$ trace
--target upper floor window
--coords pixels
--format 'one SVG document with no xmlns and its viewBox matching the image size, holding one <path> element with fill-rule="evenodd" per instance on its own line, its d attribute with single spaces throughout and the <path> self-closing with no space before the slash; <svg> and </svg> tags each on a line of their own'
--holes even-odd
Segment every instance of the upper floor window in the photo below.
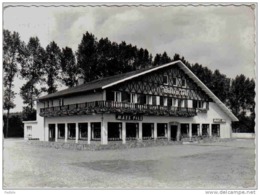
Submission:
<svg viewBox="0 0 260 195">
<path fill-rule="evenodd" d="M 167 106 L 168 102 L 168 98 L 166 97 L 164 97 L 160 96 L 160 106 Z"/>
<path fill-rule="evenodd" d="M 130 94 L 127 92 L 123 92 L 121 93 L 122 95 L 121 94 L 122 98 L 121 96 L 122 102 L 130 102 Z"/>
<path fill-rule="evenodd" d="M 130 96 L 130 102 L 133 103 L 137 103 L 137 94 L 131 93 Z"/>
<path fill-rule="evenodd" d="M 182 107 L 187 108 L 188 106 L 188 101 L 185 99 L 179 99 L 178 103 L 178 107 Z"/>
<path fill-rule="evenodd" d="M 59 106 L 64 106 L 64 100 L 65 99 L 61 98 L 59 100 Z"/>
<path fill-rule="evenodd" d="M 177 84 L 177 78 L 175 77 L 173 77 L 173 86 L 176 86 Z"/>
<path fill-rule="evenodd" d="M 186 80 L 184 79 L 181 80 L 182 84 L 181 82 L 182 86 L 182 87 L 186 87 Z"/>
<path fill-rule="evenodd" d="M 115 91 L 114 100 L 116 102 L 121 102 L 121 92 L 117 91 Z"/>
<path fill-rule="evenodd" d="M 152 96 L 150 95 L 146 95 L 146 103 L 150 105 L 152 105 Z"/>
<path fill-rule="evenodd" d="M 115 95 L 113 91 L 107 90 L 106 93 L 106 100 L 109 101 L 114 101 L 114 97 Z"/>
<path fill-rule="evenodd" d="M 193 100 L 193 108 L 206 108 L 207 104 L 206 106 L 206 103 L 200 100 Z"/>
<path fill-rule="evenodd" d="M 168 77 L 169 76 L 165 75 L 163 77 L 163 83 L 164 85 L 168 85 Z"/>
<path fill-rule="evenodd" d="M 178 99 L 174 99 L 173 97 L 172 102 L 172 106 L 177 107 L 178 105 Z"/>
</svg>

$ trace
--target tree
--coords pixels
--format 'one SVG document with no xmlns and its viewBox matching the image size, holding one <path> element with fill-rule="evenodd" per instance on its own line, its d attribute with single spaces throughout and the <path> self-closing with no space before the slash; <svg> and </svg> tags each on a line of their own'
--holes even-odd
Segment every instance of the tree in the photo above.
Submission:
<svg viewBox="0 0 260 195">
<path fill-rule="evenodd" d="M 154 60 L 153 65 L 154 63 L 154 67 L 155 66 L 163 64 L 161 62 L 161 54 L 156 54 Z"/>
<path fill-rule="evenodd" d="M 43 68 L 46 61 L 46 55 L 44 50 L 41 46 L 38 38 L 36 37 L 31 37 L 26 47 L 24 48 L 23 53 L 23 60 L 21 64 L 21 75 L 27 82 L 21 87 L 20 94 L 23 99 L 23 102 L 27 105 L 30 110 L 33 110 L 34 104 L 35 99 L 39 96 L 42 90 L 37 88 L 37 84 L 41 84 L 44 80 L 43 77 L 44 73 Z"/>
<path fill-rule="evenodd" d="M 15 92 L 13 91 L 14 83 L 13 85 L 15 75 L 17 74 L 18 70 L 18 64 L 20 63 L 21 59 L 20 53 L 21 45 L 19 34 L 16 32 L 11 33 L 10 31 L 4 29 L 3 34 L 3 71 L 4 69 L 3 80 L 4 92 L 3 101 L 4 99 L 3 106 L 3 110 L 7 110 L 6 123 L 6 137 L 8 137 L 9 123 L 10 110 L 15 107 L 14 99 L 15 97 Z"/>
<path fill-rule="evenodd" d="M 212 76 L 212 82 L 211 80 L 210 88 L 215 95 L 224 103 L 227 103 L 227 99 L 229 95 L 230 85 L 230 79 L 226 77 L 226 75 L 220 73 L 219 70 L 215 70 Z"/>
<path fill-rule="evenodd" d="M 83 77 L 85 82 L 89 82 L 90 81 L 98 78 L 97 75 L 98 75 L 96 70 L 97 68 L 97 43 L 96 39 L 94 35 L 88 32 L 86 32 L 83 36 L 83 37 L 80 44 L 79 43 L 78 49 L 76 53 L 78 66 L 81 71 Z"/>
<path fill-rule="evenodd" d="M 205 85 L 210 89 L 212 89 L 212 76 L 213 74 L 211 70 L 206 67 L 202 67 L 204 66 L 197 64 L 199 63 L 195 63 L 192 67 L 191 65 L 191 70 Z"/>
<path fill-rule="evenodd" d="M 166 52 L 164 52 L 161 57 L 161 64 L 165 64 L 171 62 L 171 58 L 168 56 Z"/>
<path fill-rule="evenodd" d="M 138 69 L 141 68 L 146 68 L 152 64 L 152 57 L 149 53 L 147 49 L 145 49 L 141 48 L 141 50 L 140 48 L 138 52 L 137 50 L 137 62 L 138 66 L 137 64 Z"/>
<path fill-rule="evenodd" d="M 8 136 L 11 137 L 22 137 L 24 136 L 24 132 L 23 130 L 24 126 L 22 120 L 23 122 L 22 118 L 22 114 L 20 113 L 10 113 L 10 116 L 9 121 L 10 119 L 9 125 L 9 129 L 10 129 L 8 133 Z M 5 113 L 3 116 L 4 125 L 4 129 L 6 129 L 7 121 L 7 117 Z M 7 132 L 4 132 L 4 136 L 6 133 Z"/>
<path fill-rule="evenodd" d="M 136 70 L 140 64 L 138 61 L 138 50 L 136 46 L 132 46 L 131 44 L 126 44 L 123 40 L 118 46 L 118 69 L 119 67 L 118 73 L 123 73 L 128 72 L 134 70 Z"/>
<path fill-rule="evenodd" d="M 59 80 L 59 72 L 61 68 L 61 51 L 57 44 L 53 41 L 46 47 L 46 63 L 44 67 L 45 75 L 47 75 L 47 80 L 46 82 L 48 87 L 47 89 L 48 95 L 57 91 L 57 85 L 55 82 L 58 78 Z"/>
<path fill-rule="evenodd" d="M 97 73 L 99 78 L 100 78 L 112 75 L 117 73 L 118 69 L 118 62 L 117 55 L 118 45 L 116 44 L 112 44 L 110 40 L 107 38 L 101 38 L 98 43 L 97 46 Z"/>
<path fill-rule="evenodd" d="M 239 121 L 240 122 L 233 123 L 233 125 L 234 129 L 239 131 L 254 132 L 255 121 L 255 99 L 254 101 L 255 95 L 255 81 L 252 79 L 247 78 L 242 74 L 243 75 L 236 76 L 236 78 L 232 80 L 230 90 L 230 95 L 228 99 L 228 104 L 233 113 L 238 117 Z"/>
<path fill-rule="evenodd" d="M 77 85 L 78 81 L 77 80 L 77 76 L 79 72 L 78 69 L 78 65 L 77 67 L 75 56 L 71 48 L 67 47 L 66 47 L 62 49 L 61 58 L 61 62 L 62 76 L 62 80 L 65 84 L 65 85 L 69 87 L 73 87 L 73 86 Z"/>
</svg>

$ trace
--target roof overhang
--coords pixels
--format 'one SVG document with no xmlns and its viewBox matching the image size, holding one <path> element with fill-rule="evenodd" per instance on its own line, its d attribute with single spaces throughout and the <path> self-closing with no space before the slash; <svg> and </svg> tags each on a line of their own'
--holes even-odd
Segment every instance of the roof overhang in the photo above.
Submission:
<svg viewBox="0 0 260 195">
<path fill-rule="evenodd" d="M 21 121 L 25 124 L 37 124 L 37 121 Z"/>
</svg>

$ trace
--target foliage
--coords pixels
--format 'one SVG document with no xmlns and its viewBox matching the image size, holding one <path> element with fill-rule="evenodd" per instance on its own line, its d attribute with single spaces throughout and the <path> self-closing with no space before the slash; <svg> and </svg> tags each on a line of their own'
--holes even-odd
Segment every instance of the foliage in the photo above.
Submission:
<svg viewBox="0 0 260 195">
<path fill-rule="evenodd" d="M 22 114 L 20 113 L 13 113 L 11 114 L 10 115 L 9 121 L 8 137 L 23 137 L 24 134 L 23 127 L 24 126 L 22 122 Z M 4 128 L 2 129 L 6 129 L 7 121 L 7 115 L 4 114 L 3 116 Z M 4 133 L 4 137 L 7 137 L 5 130 Z"/>
<path fill-rule="evenodd" d="M 36 120 L 36 111 L 35 109 L 31 109 L 28 107 L 23 107 L 22 116 L 23 121 L 32 121 Z"/>
<path fill-rule="evenodd" d="M 15 96 L 15 92 L 13 91 L 14 83 L 13 85 L 15 75 L 17 74 L 18 70 L 18 65 L 22 59 L 20 55 L 21 47 L 22 44 L 20 40 L 19 34 L 16 32 L 11 33 L 10 31 L 4 29 L 3 34 L 3 72 L 4 70 L 3 77 L 3 85 L 4 89 L 3 100 L 4 100 L 3 105 L 3 109 L 8 111 L 7 112 L 6 127 L 6 131 L 5 135 L 8 136 L 9 122 L 9 117 L 10 109 L 14 108 L 15 106 L 14 100 Z"/>
<path fill-rule="evenodd" d="M 61 55 L 61 59 L 60 66 L 61 64 L 62 75 L 61 79 L 65 84 L 66 86 L 71 87 L 76 86 L 78 82 L 77 80 L 77 76 L 79 72 L 78 69 L 78 65 L 77 67 L 75 56 L 71 48 L 67 47 L 66 47 L 62 49 Z"/>
<path fill-rule="evenodd" d="M 80 44 L 79 43 L 78 49 L 76 53 L 78 66 L 81 72 L 85 82 L 89 82 L 90 81 L 98 78 L 98 75 L 94 74 L 96 73 L 97 66 L 97 42 L 95 37 L 93 34 L 86 32 L 83 36 L 83 37 Z"/>
<path fill-rule="evenodd" d="M 59 73 L 61 66 L 61 51 L 57 44 L 53 41 L 46 47 L 46 62 L 44 68 L 45 75 L 47 76 L 47 82 L 46 82 L 48 87 L 47 89 L 48 95 L 57 91 L 57 85 L 55 81 L 58 79 L 59 79 Z"/>
<path fill-rule="evenodd" d="M 36 37 L 31 37 L 26 47 L 24 48 L 23 53 L 23 60 L 21 64 L 21 76 L 27 81 L 21 88 L 20 94 L 23 99 L 24 104 L 28 104 L 26 105 L 32 110 L 33 108 L 35 99 L 38 97 L 42 90 L 43 89 L 38 89 L 36 85 L 40 83 L 45 80 L 44 79 L 43 77 L 44 73 L 43 69 L 46 59 L 46 54 L 44 50 L 41 46 L 38 38 Z"/>
<path fill-rule="evenodd" d="M 236 76 L 236 78 L 232 80 L 230 90 L 230 95 L 228 99 L 228 104 L 234 114 L 238 117 L 239 121 L 233 124 L 233 127 L 235 131 L 245 131 L 250 132 L 254 131 L 255 121 L 255 89 L 255 81 L 252 79 L 247 78 L 243 75 L 238 75 L 240 76 Z"/>
</svg>

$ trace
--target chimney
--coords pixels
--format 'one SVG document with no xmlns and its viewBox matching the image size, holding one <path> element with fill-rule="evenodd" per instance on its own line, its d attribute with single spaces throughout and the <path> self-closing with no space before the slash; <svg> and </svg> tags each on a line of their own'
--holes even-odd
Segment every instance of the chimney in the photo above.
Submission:
<svg viewBox="0 0 260 195">
<path fill-rule="evenodd" d="M 78 78 L 78 85 L 84 84 L 84 79 L 82 78 Z"/>
</svg>

